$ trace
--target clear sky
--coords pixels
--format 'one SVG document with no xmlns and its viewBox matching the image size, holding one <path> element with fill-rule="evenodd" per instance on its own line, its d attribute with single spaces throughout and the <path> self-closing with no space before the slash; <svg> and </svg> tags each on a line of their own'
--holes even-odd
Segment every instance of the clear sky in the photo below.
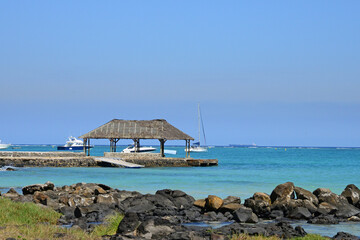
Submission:
<svg viewBox="0 0 360 240">
<path fill-rule="evenodd" d="M 6 0 L 0 3 L 0 140 L 13 143 L 63 143 L 69 135 L 79 136 L 115 118 L 128 119 L 148 119 L 163 118 L 193 137 L 197 136 L 197 103 L 201 104 L 208 145 L 217 145 L 253 143 L 260 145 L 344 146 L 360 146 L 360 1 L 279 1 L 136 1 L 26 1 Z"/>
</svg>

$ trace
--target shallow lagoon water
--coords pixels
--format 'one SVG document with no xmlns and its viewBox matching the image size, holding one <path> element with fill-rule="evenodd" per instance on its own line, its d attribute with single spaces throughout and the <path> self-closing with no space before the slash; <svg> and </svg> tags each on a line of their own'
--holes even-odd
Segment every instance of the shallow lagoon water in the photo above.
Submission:
<svg viewBox="0 0 360 240">
<path fill-rule="evenodd" d="M 20 188 L 26 185 L 51 181 L 58 186 L 67 185 L 79 182 L 90 182 L 106 184 L 114 188 L 138 191 L 142 193 L 154 193 L 160 189 L 179 189 L 197 198 L 203 198 L 210 194 L 214 194 L 224 198 L 230 195 L 239 196 L 243 200 L 256 192 L 265 192 L 269 194 L 279 184 L 289 181 L 294 182 L 295 185 L 312 191 L 319 187 L 328 188 L 339 195 L 347 185 L 352 183 L 360 187 L 359 171 L 360 167 L 360 149 L 356 148 L 274 148 L 236 148 L 216 147 L 211 149 L 206 153 L 191 153 L 193 158 L 217 158 L 220 166 L 214 167 L 156 168 L 135 169 L 121 168 L 23 168 L 18 171 L 0 171 L 0 191 L 4 192 L 11 187 Z M 360 229 L 359 224 L 320 226 L 303 227 L 310 232 L 313 227 L 316 233 L 325 227 L 324 235 L 331 236 L 335 234 L 325 234 L 328 230 L 340 228 L 334 231 L 346 231 L 348 225 L 353 234 L 360 235 L 356 229 Z M 50 146 L 21 146 L 15 151 L 56 151 L 56 147 Z M 104 151 L 109 151 L 109 146 L 96 146 L 91 151 L 91 155 L 102 156 Z M 184 147 L 165 147 L 169 149 L 178 151 L 176 157 L 185 157 Z M 119 146 L 118 151 L 123 147 Z M 356 226 L 353 230 L 351 226 Z"/>
</svg>

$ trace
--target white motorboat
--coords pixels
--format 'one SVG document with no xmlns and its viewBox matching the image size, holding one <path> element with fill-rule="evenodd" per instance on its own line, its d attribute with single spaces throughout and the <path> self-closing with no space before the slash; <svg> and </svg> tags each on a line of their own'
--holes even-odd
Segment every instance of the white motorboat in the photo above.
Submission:
<svg viewBox="0 0 360 240">
<path fill-rule="evenodd" d="M 68 140 L 64 146 L 59 146 L 58 145 L 57 150 L 83 150 L 84 147 L 83 142 L 82 140 L 77 139 L 74 137 L 70 136 L 68 139 Z M 86 146 L 86 148 L 91 148 L 94 146 Z"/>
<path fill-rule="evenodd" d="M 203 147 L 200 145 L 201 133 L 201 129 L 202 129 L 205 146 L 206 146 L 206 139 L 205 134 L 204 127 L 203 123 L 200 109 L 200 105 L 198 103 L 198 142 L 193 143 L 191 147 L 190 145 L 190 149 L 185 149 L 185 151 L 196 152 L 206 152 L 208 151 L 207 147 Z"/>
<path fill-rule="evenodd" d="M 6 149 L 10 147 L 12 145 L 10 144 L 6 144 L 1 142 L 1 139 L 0 142 L 0 149 Z"/>
<path fill-rule="evenodd" d="M 157 149 L 153 147 L 140 146 L 138 149 L 138 152 L 149 152 L 154 151 Z M 133 153 L 135 152 L 135 148 L 134 145 L 131 145 L 126 148 L 122 150 L 122 153 Z"/>
</svg>

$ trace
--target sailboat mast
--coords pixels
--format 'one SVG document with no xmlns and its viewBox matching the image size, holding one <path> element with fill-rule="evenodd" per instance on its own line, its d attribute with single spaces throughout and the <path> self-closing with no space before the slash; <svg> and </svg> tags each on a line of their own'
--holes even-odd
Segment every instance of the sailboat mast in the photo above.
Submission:
<svg viewBox="0 0 360 240">
<path fill-rule="evenodd" d="M 198 137 L 199 143 L 199 147 L 200 145 L 200 130 L 201 124 L 200 126 L 201 122 L 200 123 L 201 119 L 200 110 L 200 105 L 198 102 L 198 133 L 199 139 Z"/>
</svg>

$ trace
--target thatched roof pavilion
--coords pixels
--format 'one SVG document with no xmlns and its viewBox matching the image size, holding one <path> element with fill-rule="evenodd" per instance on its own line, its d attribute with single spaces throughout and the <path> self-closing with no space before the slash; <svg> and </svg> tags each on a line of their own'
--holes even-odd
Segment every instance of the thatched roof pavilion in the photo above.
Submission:
<svg viewBox="0 0 360 240">
<path fill-rule="evenodd" d="M 190 140 L 195 140 L 191 137 L 180 130 L 176 128 L 163 119 L 147 120 L 131 120 L 113 119 L 107 123 L 79 137 L 84 139 L 84 145 L 90 145 L 90 139 L 110 139 L 110 151 L 116 151 L 116 143 L 121 139 L 133 139 L 135 146 L 135 152 L 139 146 L 140 148 L 139 141 L 141 139 L 157 139 L 160 141 L 161 153 L 164 157 L 164 143 L 168 140 L 186 140 L 186 147 L 190 145 Z"/>
</svg>

